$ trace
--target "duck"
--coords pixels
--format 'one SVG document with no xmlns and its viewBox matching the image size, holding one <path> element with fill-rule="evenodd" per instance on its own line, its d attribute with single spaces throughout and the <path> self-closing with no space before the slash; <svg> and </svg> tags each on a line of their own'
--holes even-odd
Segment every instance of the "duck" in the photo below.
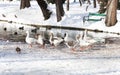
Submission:
<svg viewBox="0 0 120 75">
<path fill-rule="evenodd" d="M 20 27 L 19 26 L 19 30 L 24 30 L 24 26 Z"/>
<path fill-rule="evenodd" d="M 14 15 L 15 18 L 17 18 L 17 15 Z"/>
<path fill-rule="evenodd" d="M 18 47 L 16 47 L 16 51 L 19 55 L 21 53 L 21 49 Z"/>
<path fill-rule="evenodd" d="M 45 41 L 42 35 L 40 34 L 38 34 L 37 36 L 38 40 L 37 38 L 37 43 L 40 44 L 40 47 L 44 48 L 45 44 Z"/>
<path fill-rule="evenodd" d="M 67 47 L 73 51 L 75 51 L 75 47 L 76 47 L 78 43 L 77 40 L 70 37 L 69 36 L 67 32 L 64 34 L 64 40 Z"/>
<path fill-rule="evenodd" d="M 5 26 L 3 29 L 6 33 L 7 29 Z"/>
<path fill-rule="evenodd" d="M 18 32 L 14 32 L 14 35 L 18 35 Z"/>
<path fill-rule="evenodd" d="M 53 47 L 57 47 L 59 45 L 64 41 L 62 37 L 60 37 L 54 36 L 53 32 L 50 33 L 50 38 L 49 39 L 50 43 Z"/>
<path fill-rule="evenodd" d="M 29 31 L 26 31 L 27 35 L 25 39 L 26 43 L 28 43 L 30 46 L 31 48 L 33 43 L 34 45 L 37 41 L 37 39 L 30 37 L 30 35 Z"/>
<path fill-rule="evenodd" d="M 1 15 L 4 17 L 6 17 L 6 15 L 4 14 Z"/>
<path fill-rule="evenodd" d="M 32 29 L 31 32 L 36 33 L 38 33 L 36 32 L 40 29 L 38 28 L 34 28 L 36 29 Z"/>
</svg>

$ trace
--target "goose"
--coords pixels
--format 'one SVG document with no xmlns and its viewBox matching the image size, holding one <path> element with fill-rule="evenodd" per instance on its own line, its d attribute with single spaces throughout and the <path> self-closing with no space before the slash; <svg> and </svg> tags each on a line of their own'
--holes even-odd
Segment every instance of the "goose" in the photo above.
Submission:
<svg viewBox="0 0 120 75">
<path fill-rule="evenodd" d="M 40 34 L 38 35 L 36 36 L 38 36 L 37 43 L 40 44 L 40 45 L 43 49 L 45 45 L 45 41 L 42 35 Z"/>
<path fill-rule="evenodd" d="M 105 43 L 105 39 L 104 38 L 96 37 L 95 37 L 88 35 L 88 31 L 87 28 L 84 32 L 84 39 L 91 43 L 91 44 L 98 43 Z"/>
<path fill-rule="evenodd" d="M 38 41 L 34 38 L 31 38 L 29 32 L 30 31 L 26 31 L 27 35 L 25 39 L 26 43 L 28 43 L 30 46 L 31 48 L 33 43 L 34 44 Z"/>
<path fill-rule="evenodd" d="M 62 37 L 57 37 L 56 35 L 56 38 L 52 32 L 51 31 L 49 40 L 51 45 L 55 47 L 56 47 L 61 43 L 64 41 Z"/>
<path fill-rule="evenodd" d="M 96 43 L 98 41 L 94 39 L 96 38 L 91 37 L 93 36 L 88 35 L 88 30 L 86 28 L 83 34 L 83 39 L 92 44 Z"/>
<path fill-rule="evenodd" d="M 77 38 L 78 42 L 79 40 L 80 50 L 90 49 L 93 45 L 93 44 L 97 42 L 93 37 L 89 37 L 88 34 L 88 30 L 87 29 L 84 31 L 83 32 L 79 38 Z M 80 35 L 79 33 L 78 35 Z"/>
<path fill-rule="evenodd" d="M 64 39 L 66 46 L 72 50 L 73 51 L 75 51 L 75 47 L 76 47 L 78 43 L 77 44 L 77 40 L 70 38 L 67 32 L 64 34 Z"/>
</svg>

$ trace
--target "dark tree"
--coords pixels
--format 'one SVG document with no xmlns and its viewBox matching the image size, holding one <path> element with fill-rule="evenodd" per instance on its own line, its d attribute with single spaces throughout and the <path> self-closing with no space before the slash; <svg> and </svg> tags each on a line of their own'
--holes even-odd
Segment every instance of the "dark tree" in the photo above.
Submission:
<svg viewBox="0 0 120 75">
<path fill-rule="evenodd" d="M 69 11 L 69 0 L 67 0 L 67 11 Z"/>
<path fill-rule="evenodd" d="M 107 7 L 108 1 L 109 0 L 99 0 L 100 6 L 100 8 L 98 12 L 101 13 L 105 13 Z"/>
<path fill-rule="evenodd" d="M 62 19 L 62 15 L 63 17 L 65 13 L 63 7 L 63 2 L 64 4 L 66 0 L 45 0 L 49 3 L 51 3 L 56 5 L 56 10 L 57 22 L 58 22 Z"/>
<path fill-rule="evenodd" d="M 94 8 L 96 8 L 96 0 L 93 0 Z"/>
<path fill-rule="evenodd" d="M 79 0 L 80 6 L 82 6 L 82 2 L 83 1 Z"/>
<path fill-rule="evenodd" d="M 100 4 L 100 0 L 97 0 L 98 4 Z"/>
<path fill-rule="evenodd" d="M 41 9 L 44 17 L 44 20 L 46 20 L 50 18 L 50 16 L 52 13 L 48 8 L 47 10 L 48 5 L 47 4 L 44 0 L 37 0 L 37 2 Z"/>
<path fill-rule="evenodd" d="M 85 3 L 86 0 L 82 0 L 82 3 Z"/>
<path fill-rule="evenodd" d="M 118 7 L 117 7 L 119 11 L 120 9 L 120 0 L 118 0 Z"/>
<path fill-rule="evenodd" d="M 55 4 L 55 0 L 45 0 L 49 3 Z"/>
<path fill-rule="evenodd" d="M 88 3 L 91 4 L 90 0 L 87 0 Z"/>
<path fill-rule="evenodd" d="M 73 1 L 76 2 L 76 0 Z"/>
<path fill-rule="evenodd" d="M 63 2 L 64 4 L 65 0 L 55 0 L 56 8 L 57 21 L 58 22 L 62 19 L 62 15 L 63 17 L 65 13 L 63 7 Z"/>
<path fill-rule="evenodd" d="M 70 5 L 69 0 L 65 0 L 67 1 L 67 8 L 66 6 L 67 10 L 68 12 L 69 10 L 69 3 Z M 82 4 L 81 0 L 79 0 L 80 6 L 82 6 Z M 73 1 L 76 2 L 76 0 Z"/>
<path fill-rule="evenodd" d="M 20 9 L 23 9 L 27 7 L 27 8 L 31 6 L 30 4 L 30 0 L 21 0 Z"/>
</svg>

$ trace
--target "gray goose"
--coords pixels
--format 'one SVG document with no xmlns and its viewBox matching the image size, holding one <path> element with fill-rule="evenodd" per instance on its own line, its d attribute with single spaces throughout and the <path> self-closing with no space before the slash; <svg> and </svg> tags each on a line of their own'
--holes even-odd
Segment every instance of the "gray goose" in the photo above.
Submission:
<svg viewBox="0 0 120 75">
<path fill-rule="evenodd" d="M 51 32 L 50 34 L 50 38 L 49 39 L 50 43 L 53 47 L 57 47 L 58 45 L 64 41 L 62 37 L 53 36 L 55 35 Z"/>
<path fill-rule="evenodd" d="M 72 50 L 73 51 L 75 51 L 75 48 L 78 44 L 77 40 L 75 39 L 70 38 L 67 32 L 64 34 L 64 39 L 66 46 Z"/>
<path fill-rule="evenodd" d="M 43 48 L 45 47 L 45 41 L 44 37 L 40 34 L 38 34 L 37 36 L 38 40 L 37 38 L 37 43 L 40 44 L 40 47 Z"/>
</svg>

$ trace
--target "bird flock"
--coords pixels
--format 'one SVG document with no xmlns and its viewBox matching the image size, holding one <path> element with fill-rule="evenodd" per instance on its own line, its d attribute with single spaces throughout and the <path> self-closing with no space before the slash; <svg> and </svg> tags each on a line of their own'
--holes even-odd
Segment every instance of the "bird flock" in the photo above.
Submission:
<svg viewBox="0 0 120 75">
<path fill-rule="evenodd" d="M 78 47 L 79 47 L 80 50 L 83 50 L 92 48 L 94 45 L 94 44 L 98 42 L 98 40 L 92 37 L 89 37 L 88 34 L 88 30 L 87 29 L 81 33 L 79 33 L 74 36 L 76 38 L 74 39 L 70 37 L 68 32 L 65 32 L 63 37 L 61 36 L 55 36 L 53 32 L 54 31 L 50 32 L 49 37 L 47 40 L 42 34 L 37 34 L 37 38 L 30 37 L 30 32 L 28 31 L 26 31 L 26 35 L 27 33 L 25 40 L 28 45 L 29 43 L 29 45 L 31 48 L 33 44 L 38 44 L 40 48 L 44 48 L 42 49 L 47 48 L 45 47 L 47 43 L 48 44 L 52 47 L 55 48 L 61 44 L 67 45 L 65 46 L 68 47 L 70 50 L 75 51 L 77 46 Z"/>
</svg>

